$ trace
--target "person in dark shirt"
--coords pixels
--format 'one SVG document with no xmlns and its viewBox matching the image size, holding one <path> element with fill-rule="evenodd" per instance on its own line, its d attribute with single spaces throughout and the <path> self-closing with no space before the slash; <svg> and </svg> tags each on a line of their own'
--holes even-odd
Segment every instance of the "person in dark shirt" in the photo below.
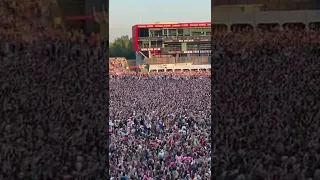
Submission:
<svg viewBox="0 0 320 180">
<path fill-rule="evenodd" d="M 127 180 L 127 177 L 125 173 L 123 173 L 121 179 L 119 180 Z"/>
</svg>

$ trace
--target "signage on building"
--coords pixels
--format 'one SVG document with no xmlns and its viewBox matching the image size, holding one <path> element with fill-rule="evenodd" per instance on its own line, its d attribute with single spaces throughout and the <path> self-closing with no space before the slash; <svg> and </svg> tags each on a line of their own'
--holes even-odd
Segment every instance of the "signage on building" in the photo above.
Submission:
<svg viewBox="0 0 320 180">
<path fill-rule="evenodd" d="M 192 39 L 188 39 L 190 40 L 177 40 L 180 42 L 194 42 L 194 40 Z"/>
<path fill-rule="evenodd" d="M 142 48 L 139 50 L 144 51 L 158 51 L 162 49 L 160 48 Z"/>
<path fill-rule="evenodd" d="M 138 28 L 175 28 L 192 27 L 210 27 L 211 25 L 211 23 L 180 23 L 178 24 L 145 24 L 137 25 Z"/>
<path fill-rule="evenodd" d="M 183 51 L 184 54 L 188 54 L 199 53 L 211 53 L 211 50 L 192 50 L 190 51 Z"/>
<path fill-rule="evenodd" d="M 168 51 L 168 54 L 200 54 L 198 53 L 203 54 L 210 54 L 211 52 L 211 50 L 190 50 L 188 51 Z"/>
</svg>

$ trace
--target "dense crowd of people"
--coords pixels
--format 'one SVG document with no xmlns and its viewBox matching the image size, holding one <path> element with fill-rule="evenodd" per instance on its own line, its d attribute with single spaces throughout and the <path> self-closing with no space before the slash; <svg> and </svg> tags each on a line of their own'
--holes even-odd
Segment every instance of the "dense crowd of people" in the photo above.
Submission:
<svg viewBox="0 0 320 180">
<path fill-rule="evenodd" d="M 11 0 L 0 2 L 0 99 L 1 105 L 0 112 L 1 116 L 0 127 L 0 180 L 19 179 L 107 179 L 108 167 L 107 141 L 108 137 L 108 125 L 106 120 L 108 116 L 108 80 L 107 76 L 108 64 L 107 54 L 109 44 L 107 40 L 99 38 L 99 35 L 86 36 L 81 30 L 64 31 L 52 28 L 52 20 L 49 16 L 49 9 L 52 2 L 45 0 L 24 1 Z"/>
<path fill-rule="evenodd" d="M 213 78 L 212 94 L 213 102 L 213 125 L 212 129 L 213 135 L 212 145 L 213 149 L 212 163 L 213 167 L 213 176 L 220 180 L 233 179 L 272 180 L 313 180 L 320 179 L 320 119 L 319 96 L 319 72 L 320 64 L 319 57 L 320 33 L 315 31 L 306 31 L 294 29 L 286 29 L 282 31 L 268 31 L 258 30 L 254 32 L 247 29 L 243 31 L 233 32 L 217 31 L 213 33 Z"/>
<path fill-rule="evenodd" d="M 144 180 L 151 179 L 211 179 L 211 120 L 211 98 L 210 94 L 211 86 L 211 81 L 207 71 L 189 71 L 185 72 L 179 71 L 171 72 L 130 73 L 126 73 L 115 75 L 110 79 L 110 88 L 109 143 L 110 141 L 109 151 L 110 175 L 111 179 L 140 179 Z"/>
<path fill-rule="evenodd" d="M 112 75 L 122 74 L 126 73 L 130 73 L 130 71 L 128 71 L 128 63 L 126 59 L 127 58 L 109 58 L 109 74 Z"/>
<path fill-rule="evenodd" d="M 261 29 L 253 32 L 249 29 L 235 32 L 215 31 L 212 44 L 213 52 L 213 91 L 212 142 L 212 160 L 213 170 L 211 177 L 221 180 L 235 179 L 268 180 L 315 180 L 320 178 L 320 131 L 318 95 L 319 73 L 319 52 L 320 33 L 316 31 L 306 31 L 295 29 L 265 31 Z M 110 154 L 111 174 L 114 178 L 124 176 L 131 177 L 135 179 L 146 179 L 150 177 L 162 177 L 166 179 L 195 177 L 202 172 L 194 171 L 190 174 L 171 168 L 170 161 L 163 158 L 163 154 L 167 153 L 170 160 L 176 151 L 168 151 L 168 142 L 170 142 L 170 133 L 167 133 L 165 123 L 171 122 L 165 112 L 175 111 L 176 107 L 165 110 L 168 105 L 184 102 L 178 99 L 185 96 L 186 90 L 178 85 L 167 85 L 178 80 L 186 87 L 192 87 L 195 80 L 199 90 L 206 86 L 200 78 L 188 78 L 188 75 L 202 72 L 154 72 L 138 74 L 134 73 L 115 76 L 111 81 L 111 118 L 111 142 L 115 145 L 110 147 Z M 198 96 L 188 94 L 189 107 L 198 106 L 192 100 Z M 163 96 L 175 92 L 179 92 L 164 103 Z M 117 93 L 114 88 L 121 85 L 125 86 L 121 92 Z M 155 109 L 161 109 L 161 115 L 151 113 Z M 190 136 L 198 132 L 191 127 Z M 173 118 L 173 122 L 179 122 L 179 117 Z M 177 130 L 183 132 L 183 123 Z M 167 139 L 166 146 L 162 145 L 163 139 Z M 158 93 L 152 94 L 149 89 L 153 89 Z M 148 126 L 153 127 L 154 131 L 149 130 Z M 202 173 L 201 179 L 207 179 Z M 161 94 L 158 101 L 156 94 Z M 154 157 L 149 162 L 148 156 Z M 115 109 L 126 109 L 119 112 Z M 122 155 L 117 153 L 120 148 Z M 174 159 L 175 165 L 178 160 Z M 121 104 L 120 102 L 131 102 Z M 136 108 L 126 108 L 132 106 Z"/>
<path fill-rule="evenodd" d="M 213 74 L 209 71 L 184 71 L 152 72 L 147 73 L 128 71 L 124 59 L 107 60 L 108 41 L 94 34 L 86 36 L 80 29 L 68 32 L 53 28 L 50 23 L 48 10 L 54 2 L 41 0 L 29 1 L 0 1 L 0 102 L 2 102 L 0 128 L 0 179 L 170 179 L 267 180 L 320 180 L 320 118 L 319 103 L 320 33 L 315 31 L 306 31 L 286 29 L 282 31 L 266 31 L 260 30 L 253 32 L 249 29 L 235 32 L 213 31 L 212 60 Z M 106 70 L 109 66 L 109 84 Z M 107 104 L 109 88 L 109 115 Z M 211 87 L 211 75 L 214 81 Z"/>
<path fill-rule="evenodd" d="M 108 156 L 106 152 L 108 135 L 108 127 L 106 119 L 108 118 L 108 102 L 105 102 L 108 97 L 107 61 L 104 57 L 107 53 L 96 53 L 99 48 L 94 48 L 84 44 L 80 49 L 81 43 L 62 41 L 58 45 L 52 40 L 38 41 L 33 44 L 25 44 L 18 48 L 2 48 L 0 58 L 0 100 L 2 104 L 0 111 L 1 116 L 0 129 L 0 179 L 107 179 L 107 162 Z M 74 47 L 75 49 L 62 48 L 64 45 Z M 60 52 L 55 51 L 54 47 L 60 46 Z"/>
<path fill-rule="evenodd" d="M 16 40 L 23 41 L 31 41 L 37 39 L 39 35 L 38 32 L 45 29 L 49 30 L 52 26 L 52 19 L 50 19 L 50 8 L 55 1 L 56 0 L 33 0 L 35 1 L 28 0 L 23 2 L 16 0 L 4 0 L 0 2 L 0 29 L 1 41 L 7 40 L 8 41 Z"/>
</svg>

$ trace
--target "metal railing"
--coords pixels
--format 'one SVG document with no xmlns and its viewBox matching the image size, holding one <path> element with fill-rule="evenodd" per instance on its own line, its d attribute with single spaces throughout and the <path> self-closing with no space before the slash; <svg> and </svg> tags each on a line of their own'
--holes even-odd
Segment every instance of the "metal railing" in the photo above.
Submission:
<svg viewBox="0 0 320 180">
<path fill-rule="evenodd" d="M 139 45 L 138 47 L 139 49 L 144 48 L 162 48 L 162 45 L 149 45 L 151 46 L 147 45 Z"/>
<path fill-rule="evenodd" d="M 211 62 L 211 57 L 209 56 L 190 56 L 188 57 L 165 57 L 149 58 L 145 58 L 144 60 L 144 64 L 169 64 L 186 63 L 191 63 L 195 65 L 206 64 L 210 64 Z"/>
<path fill-rule="evenodd" d="M 150 37 L 139 37 L 139 40 L 142 41 L 144 40 L 149 41 L 161 41 L 159 40 L 166 42 L 175 42 L 173 41 L 184 42 L 201 41 L 209 41 L 211 40 L 211 36 L 209 35 L 202 35 L 200 36 L 168 36 Z"/>
<path fill-rule="evenodd" d="M 211 36 L 210 35 L 206 35 L 204 36 L 180 36 L 164 37 L 162 40 L 165 42 L 185 42 L 202 41 L 209 41 L 211 40 Z"/>
</svg>

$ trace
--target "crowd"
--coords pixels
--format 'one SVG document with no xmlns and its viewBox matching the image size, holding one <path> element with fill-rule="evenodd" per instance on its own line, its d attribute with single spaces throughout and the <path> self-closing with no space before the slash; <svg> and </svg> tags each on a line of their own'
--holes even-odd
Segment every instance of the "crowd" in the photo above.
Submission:
<svg viewBox="0 0 320 180">
<path fill-rule="evenodd" d="M 126 74 L 130 73 L 127 68 L 128 68 L 128 63 L 126 59 L 127 58 L 109 58 L 109 74 L 112 75 L 123 74 L 127 73 Z"/>
<path fill-rule="evenodd" d="M 33 44 L 21 44 L 25 46 L 14 48 L 2 48 L 0 58 L 0 99 L 1 105 L 0 112 L 1 116 L 0 129 L 0 179 L 101 179 L 106 179 L 108 170 L 106 169 L 108 156 L 106 152 L 108 135 L 108 126 L 106 120 L 108 116 L 108 98 L 107 59 L 103 57 L 106 53 L 99 54 L 98 48 L 93 48 L 85 44 L 65 41 L 57 43 L 53 40 L 39 40 Z M 68 45 L 75 49 L 67 49 Z"/>
<path fill-rule="evenodd" d="M 110 144 L 109 149 L 110 179 L 140 179 L 144 180 L 153 179 L 211 179 L 211 120 L 211 98 L 210 94 L 211 86 L 210 79 L 207 72 L 177 72 L 152 72 L 144 74 L 128 73 L 111 77 L 109 84 L 110 88 L 109 140 Z"/>
<path fill-rule="evenodd" d="M 52 21 L 49 17 L 49 9 L 52 2 L 45 0 L 20 1 L 14 0 L 0 1 L 0 99 L 1 105 L 0 112 L 1 116 L 0 127 L 0 180 L 24 179 L 107 179 L 108 167 L 107 143 L 108 135 L 108 125 L 106 121 L 108 117 L 108 81 L 107 74 L 108 66 L 107 62 L 108 42 L 104 39 L 99 39 L 99 35 L 87 36 L 80 30 L 66 31 L 52 28 Z"/>
<path fill-rule="evenodd" d="M 217 31 L 213 32 L 213 40 L 212 44 L 213 52 L 213 95 L 213 116 L 212 139 L 213 153 L 212 159 L 213 169 L 212 176 L 220 180 L 232 179 L 273 180 L 320 180 L 320 133 L 319 80 L 319 72 L 320 64 L 319 57 L 320 33 L 315 31 L 308 31 L 293 29 L 286 29 L 280 32 L 276 30 L 268 31 L 261 29 L 254 32 L 247 30 L 234 32 Z"/>
<path fill-rule="evenodd" d="M 52 2 L 39 0 L 33 1 L 0 1 L 0 102 L 2 102 L 0 128 L 0 179 L 106 179 L 108 170 L 111 179 L 171 179 L 266 180 L 320 180 L 320 112 L 319 103 L 320 33 L 315 31 L 306 31 L 286 29 L 282 31 L 266 31 L 260 30 L 253 32 L 249 29 L 235 32 L 213 31 L 212 58 L 213 75 L 210 71 L 177 71 L 144 73 L 127 71 L 125 60 L 107 61 L 108 42 L 97 35 L 87 37 L 80 30 L 67 32 L 51 28 L 48 11 Z M 109 87 L 109 115 L 106 101 L 108 97 Z M 106 70 L 110 67 L 109 84 Z M 214 83 L 211 87 L 211 75 Z M 105 153 L 109 147 L 109 154 Z"/>
<path fill-rule="evenodd" d="M 15 0 L 2 0 L 0 3 L 0 29 L 1 41 L 10 41 L 14 40 L 25 41 L 30 41 L 34 40 L 38 38 L 38 32 L 50 29 L 52 26 L 52 19 L 50 19 L 50 7 L 56 1 L 52 0 L 33 0 L 35 1 L 27 0 L 22 2 Z"/>
<path fill-rule="evenodd" d="M 53 40 L 39 40 L 33 44 L 29 44 L 13 49 L 2 48 L 0 58 L 0 99 L 1 105 L 0 112 L 1 116 L 0 129 L 0 179 L 105 179 L 107 175 L 107 152 L 108 126 L 106 120 L 108 116 L 108 102 L 105 102 L 108 97 L 107 59 L 103 57 L 106 53 L 99 54 L 99 49 L 83 44 L 65 41 L 57 43 Z M 71 49 L 65 47 L 75 47 Z M 53 48 L 60 48 L 59 50 Z"/>
<path fill-rule="evenodd" d="M 214 31 L 212 44 L 213 52 L 213 100 L 212 154 L 211 158 L 213 169 L 211 177 L 221 180 L 246 179 L 257 180 L 261 179 L 270 180 L 315 180 L 320 179 L 320 116 L 318 99 L 319 69 L 319 52 L 320 33 L 316 31 L 303 31 L 296 29 L 292 29 L 265 31 L 261 29 L 253 32 L 249 29 L 234 32 Z M 198 89 L 205 87 L 200 78 L 188 78 L 190 74 L 203 73 L 194 71 L 190 72 L 153 72 L 142 74 L 119 75 L 111 80 L 111 89 L 123 85 L 122 91 L 118 93 L 111 91 L 111 113 L 117 114 L 117 118 L 110 118 L 111 132 L 111 142 L 115 142 L 110 148 L 111 174 L 114 178 L 124 176 L 139 179 L 162 176 L 166 179 L 176 178 L 180 179 L 186 178 L 188 174 L 175 169 L 171 169 L 171 162 L 162 157 L 166 151 L 171 161 L 171 153 L 167 146 L 162 146 L 163 139 L 167 139 L 165 144 L 170 141 L 170 133 L 163 137 L 166 132 L 167 114 L 162 112 L 172 111 L 176 112 L 175 108 L 164 110 L 168 105 L 184 102 L 178 99 L 185 96 L 186 89 L 177 85 L 167 85 L 178 80 L 185 87 L 193 87 L 192 81 L 197 81 Z M 163 100 L 164 94 L 177 92 L 174 97 L 169 97 L 167 101 Z M 193 95 L 188 101 L 190 108 L 198 103 L 192 103 L 197 96 Z M 161 115 L 155 115 L 151 112 L 155 109 L 160 109 Z M 191 176 L 195 177 L 202 172 L 192 171 Z M 135 107 L 135 108 L 118 108 L 126 110 L 118 111 L 114 107 Z M 193 137 L 196 130 L 187 131 Z M 179 131 L 184 132 L 183 122 Z M 154 94 L 150 93 L 149 89 L 158 92 Z M 153 128 L 155 132 L 148 130 L 148 126 Z M 151 167 L 148 161 L 151 155 Z M 123 105 L 119 102 L 130 102 Z M 178 163 L 175 157 L 174 164 Z M 201 178 L 206 179 L 202 174 Z"/>
</svg>

